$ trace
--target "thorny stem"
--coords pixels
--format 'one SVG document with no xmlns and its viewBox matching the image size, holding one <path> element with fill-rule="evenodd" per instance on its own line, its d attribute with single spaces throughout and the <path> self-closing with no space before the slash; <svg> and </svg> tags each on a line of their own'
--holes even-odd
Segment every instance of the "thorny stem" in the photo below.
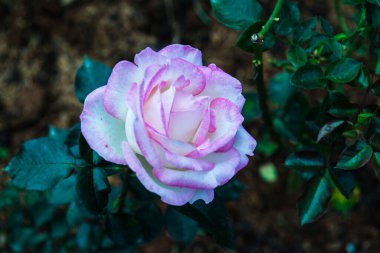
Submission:
<svg viewBox="0 0 380 253">
<path fill-rule="evenodd" d="M 269 131 L 276 140 L 278 136 L 274 130 L 272 116 L 270 111 L 267 99 L 268 93 L 264 80 L 263 69 L 263 58 L 262 45 L 259 45 L 257 50 L 255 50 L 253 57 L 253 64 L 255 69 L 254 80 L 257 86 L 257 90 L 259 98 L 259 102 L 263 115 L 263 119 Z M 275 21 L 278 21 L 279 15 L 284 2 L 284 0 L 278 0 L 269 19 L 268 20 L 257 35 L 262 42 L 269 31 Z"/>
<path fill-rule="evenodd" d="M 341 9 L 340 0 L 334 0 L 334 5 L 335 11 L 337 15 L 338 21 L 340 27 L 344 33 L 348 34 L 350 33 L 350 29 L 348 27 L 344 17 Z"/>
<path fill-rule="evenodd" d="M 279 20 L 279 15 L 284 2 L 284 0 L 278 0 L 276 4 L 270 17 L 261 30 L 258 34 L 258 35 L 261 40 L 263 40 L 266 34 L 268 33 L 272 26 L 274 22 Z"/>
<path fill-rule="evenodd" d="M 267 89 L 264 82 L 263 69 L 262 49 L 260 48 L 261 49 L 257 50 L 255 55 L 254 56 L 253 61 L 255 74 L 254 75 L 254 80 L 257 86 L 257 89 L 260 107 L 262 111 L 264 123 L 268 126 L 268 129 L 271 133 L 273 130 L 273 123 L 271 114 L 269 108 L 267 99 L 268 93 Z"/>
</svg>

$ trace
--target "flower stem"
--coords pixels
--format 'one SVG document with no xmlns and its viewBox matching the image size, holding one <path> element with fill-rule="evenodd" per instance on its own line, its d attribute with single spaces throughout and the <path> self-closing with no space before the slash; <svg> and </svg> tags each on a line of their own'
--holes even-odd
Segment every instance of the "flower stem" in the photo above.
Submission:
<svg viewBox="0 0 380 253">
<path fill-rule="evenodd" d="M 269 108 L 267 99 L 268 93 L 264 80 L 263 71 L 263 66 L 262 51 L 261 47 L 255 52 L 254 56 L 253 61 L 252 60 L 254 67 L 254 79 L 256 86 L 257 84 L 257 89 L 260 107 L 262 111 L 263 119 L 270 132 L 273 128 L 273 124 L 271 114 Z"/>
<path fill-rule="evenodd" d="M 279 15 L 284 2 L 284 0 L 278 0 L 276 3 L 276 4 L 270 17 L 261 30 L 258 34 L 260 38 L 261 39 L 263 40 L 264 39 L 266 34 L 268 33 L 272 26 L 274 22 L 279 20 Z"/>
<path fill-rule="evenodd" d="M 270 111 L 267 99 L 268 95 L 267 87 L 266 87 L 264 79 L 263 64 L 263 58 L 262 43 L 254 51 L 253 57 L 254 73 L 254 81 L 257 86 L 257 90 L 258 94 L 260 107 L 262 111 L 263 119 L 268 131 L 273 135 L 271 136 L 277 137 L 275 130 L 274 132 L 273 121 L 272 116 Z M 284 0 L 278 0 L 269 19 L 264 25 L 259 33 L 257 34 L 261 41 L 263 41 L 266 35 L 270 30 L 274 22 L 278 21 L 280 12 L 284 2 Z"/>
</svg>

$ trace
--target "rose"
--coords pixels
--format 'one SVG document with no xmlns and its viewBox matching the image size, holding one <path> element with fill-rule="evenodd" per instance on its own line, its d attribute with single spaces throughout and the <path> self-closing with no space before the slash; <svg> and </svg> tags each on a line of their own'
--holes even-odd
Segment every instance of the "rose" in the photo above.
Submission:
<svg viewBox="0 0 380 253">
<path fill-rule="evenodd" d="M 136 173 L 137 177 L 148 190 L 161 196 L 162 201 L 172 205 L 181 205 L 201 199 L 208 203 L 213 200 L 215 188 L 226 183 L 249 162 L 247 155 L 253 155 L 256 142 L 241 125 L 243 120 L 241 110 L 245 100 L 241 93 L 242 89 L 241 83 L 214 65 L 202 66 L 201 52 L 189 46 L 177 45 L 170 45 L 157 52 L 147 48 L 135 56 L 134 63 L 123 61 L 116 64 L 106 85 L 95 90 L 87 96 L 81 116 L 81 130 L 90 147 L 106 160 L 118 164 L 127 165 Z"/>
</svg>

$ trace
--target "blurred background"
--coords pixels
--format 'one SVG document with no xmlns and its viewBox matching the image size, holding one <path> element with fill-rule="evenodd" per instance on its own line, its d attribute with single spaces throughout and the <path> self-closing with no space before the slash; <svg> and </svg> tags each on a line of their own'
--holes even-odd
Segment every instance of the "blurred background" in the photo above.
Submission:
<svg viewBox="0 0 380 253">
<path fill-rule="evenodd" d="M 134 55 L 146 47 L 158 49 L 172 43 L 188 44 L 201 50 L 205 65 L 213 63 L 242 82 L 245 92 L 253 89 L 251 56 L 235 47 L 235 43 L 238 33 L 219 24 L 213 17 L 208 0 L 26 0 L 0 0 L 0 166 L 5 166 L 11 156 L 15 154 L 23 141 L 48 134 L 48 125 L 67 128 L 78 121 L 82 106 L 75 98 L 73 86 L 75 74 L 85 55 L 112 66 L 122 59 L 133 60 Z M 280 154 L 270 159 L 258 154 L 236 178 L 246 186 L 238 200 L 228 204 L 232 224 L 235 232 L 238 252 L 373 252 L 380 252 L 380 212 L 380 190 L 378 186 L 368 186 L 372 192 L 361 197 L 360 203 L 347 213 L 340 213 L 333 209 L 320 220 L 315 223 L 300 227 L 296 210 L 296 201 L 303 186 L 289 183 L 288 171 L 281 165 L 284 157 Z M 163 232 L 156 240 L 141 248 L 140 252 L 164 253 L 169 252 L 232 252 L 220 248 L 207 238 L 197 238 L 190 247 L 179 247 Z M 330 1 L 300 1 L 299 4 L 303 18 L 313 15 L 322 16 L 336 24 Z M 274 163 L 277 175 L 271 180 L 266 180 L 257 169 L 269 162 Z M 274 56 L 281 58 L 286 54 L 285 49 L 280 45 L 265 54 L 265 60 Z M 1 226 L 7 222 L 7 212 L 0 211 L 0 249 L 7 240 L 2 232 Z M 266 63 L 264 68 L 267 81 L 277 70 Z M 268 17 L 275 1 L 261 1 Z M 260 121 L 250 126 L 252 136 L 261 139 L 257 131 Z M 0 192 L 8 178 L 4 173 L 0 176 Z M 350 9 L 343 9 L 349 15 Z"/>
</svg>

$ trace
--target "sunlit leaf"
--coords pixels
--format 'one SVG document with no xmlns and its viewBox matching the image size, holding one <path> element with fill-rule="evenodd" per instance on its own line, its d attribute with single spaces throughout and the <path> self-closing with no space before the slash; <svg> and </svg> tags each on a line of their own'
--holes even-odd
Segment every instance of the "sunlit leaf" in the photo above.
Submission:
<svg viewBox="0 0 380 253">
<path fill-rule="evenodd" d="M 371 159 L 373 152 L 372 147 L 369 145 L 365 145 L 357 152 L 349 152 L 347 151 L 341 154 L 339 157 L 338 163 L 336 165 L 337 168 L 341 169 L 350 170 L 357 169 L 364 166 Z"/>
<path fill-rule="evenodd" d="M 331 133 L 337 128 L 345 122 L 342 120 L 335 120 L 327 123 L 321 128 L 318 134 L 317 141 L 318 142 L 323 138 Z"/>
</svg>

